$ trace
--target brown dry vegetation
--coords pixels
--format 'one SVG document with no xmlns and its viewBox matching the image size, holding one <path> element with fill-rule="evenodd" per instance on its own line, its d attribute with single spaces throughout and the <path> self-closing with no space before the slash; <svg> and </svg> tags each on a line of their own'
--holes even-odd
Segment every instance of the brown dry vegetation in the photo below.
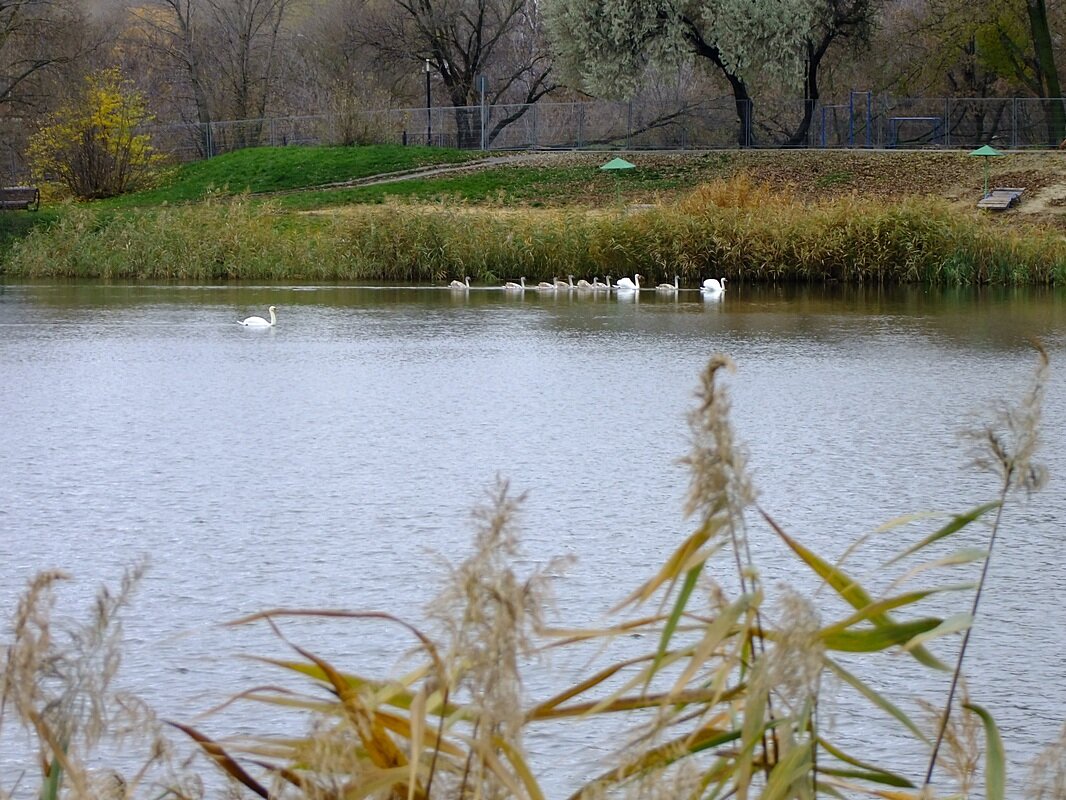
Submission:
<svg viewBox="0 0 1066 800">
<path fill-rule="evenodd" d="M 963 209 L 975 209 L 984 187 L 984 160 L 962 151 L 756 150 L 752 151 L 717 151 L 631 152 L 623 154 L 640 169 L 655 169 L 688 184 L 747 175 L 753 183 L 792 193 L 801 199 L 818 200 L 852 195 L 893 201 L 915 196 L 944 198 Z M 1007 221 L 1048 223 L 1066 228 L 1066 153 L 1054 151 L 1009 152 L 988 162 L 989 186 L 1025 187 L 1026 192 L 1017 208 L 996 215 Z M 458 169 L 453 172 L 475 171 L 482 164 L 495 166 L 503 163 L 550 168 L 585 166 L 594 167 L 604 163 L 604 152 L 544 152 L 494 159 Z M 602 201 L 602 192 L 591 185 L 588 197 L 571 196 L 571 203 L 595 205 Z M 635 198 L 627 193 L 630 202 L 655 202 L 662 197 Z"/>
</svg>

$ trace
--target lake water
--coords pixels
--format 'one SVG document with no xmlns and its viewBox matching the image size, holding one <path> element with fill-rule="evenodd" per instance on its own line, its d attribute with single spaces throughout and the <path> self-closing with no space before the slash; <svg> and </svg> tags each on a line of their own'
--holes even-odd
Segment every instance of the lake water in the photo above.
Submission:
<svg viewBox="0 0 1066 800">
<path fill-rule="evenodd" d="M 263 629 L 221 629 L 218 623 L 278 606 L 387 610 L 417 621 L 441 584 L 440 555 L 456 561 L 469 551 L 472 511 L 499 474 L 528 495 L 520 518 L 528 569 L 560 554 L 576 560 L 554 580 L 557 624 L 599 624 L 615 601 L 655 571 L 690 526 L 679 514 L 688 474 L 678 462 L 689 444 L 686 420 L 701 371 L 714 352 L 727 353 L 738 365 L 728 382 L 738 437 L 745 443 L 762 505 L 789 531 L 827 557 L 838 558 L 850 542 L 888 519 L 913 511 L 961 511 L 995 496 L 995 480 L 971 469 L 957 433 L 978 413 L 1021 395 L 1036 363 L 1026 338 L 1040 337 L 1053 358 L 1041 452 L 1052 474 L 1046 491 L 1009 509 L 973 639 L 968 668 L 972 697 L 997 715 L 1011 759 L 1009 783 L 1019 787 L 1025 764 L 1066 719 L 1064 480 L 1066 473 L 1066 295 L 1039 290 L 809 289 L 732 287 L 721 302 L 704 302 L 696 291 L 667 299 L 645 291 L 636 299 L 413 287 L 285 286 L 224 287 L 69 285 L 0 286 L 0 607 L 8 617 L 27 580 L 42 568 L 62 568 L 77 578 L 61 595 L 64 608 L 83 608 L 95 590 L 144 553 L 152 564 L 126 621 L 127 646 L 121 680 L 169 718 L 186 720 L 264 679 L 261 669 L 238 654 L 288 656 L 284 645 Z M 349 622 L 288 627 L 295 639 L 348 669 L 389 669 L 408 643 L 393 630 Z M 594 736 L 567 728 L 533 736 L 529 747 L 553 799 L 605 767 L 609 752 Z M 914 690 L 940 701 L 947 680 L 922 674 L 906 657 L 885 655 L 878 685 L 905 698 Z M 768 586 L 809 579 L 767 531 L 753 525 L 753 545 Z M 272 725 L 268 711 L 241 709 L 197 723 L 214 735 Z M 852 572 L 877 584 L 876 565 L 900 543 L 880 536 L 851 559 Z M 545 696 L 570 666 L 550 661 L 537 667 L 526 690 L 532 699 Z M 878 728 L 844 698 L 834 716 L 847 736 Z M 882 761 L 920 780 L 922 756 L 892 746 Z M 249 331 L 234 321 L 278 305 L 278 327 Z M 4 745 L 0 788 L 9 788 L 24 756 Z M 958 640 L 934 648 L 950 659 Z M 711 573 L 728 582 L 728 562 Z"/>
</svg>

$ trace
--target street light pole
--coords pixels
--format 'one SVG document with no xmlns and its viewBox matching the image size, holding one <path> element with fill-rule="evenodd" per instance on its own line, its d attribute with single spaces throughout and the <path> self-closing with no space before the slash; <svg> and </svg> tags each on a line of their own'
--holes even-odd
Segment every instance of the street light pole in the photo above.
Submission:
<svg viewBox="0 0 1066 800">
<path fill-rule="evenodd" d="M 431 89 L 430 80 L 431 72 L 430 61 L 427 57 L 424 68 L 426 89 L 427 136 L 427 146 L 432 145 L 431 100 Z"/>
</svg>

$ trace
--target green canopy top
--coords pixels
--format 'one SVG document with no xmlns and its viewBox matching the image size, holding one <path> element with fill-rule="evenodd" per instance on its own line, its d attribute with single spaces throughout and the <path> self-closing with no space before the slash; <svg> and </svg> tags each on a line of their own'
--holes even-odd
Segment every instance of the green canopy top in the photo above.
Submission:
<svg viewBox="0 0 1066 800">
<path fill-rule="evenodd" d="M 968 154 L 972 156 L 999 156 L 1004 155 L 999 151 L 986 144 Z"/>
<path fill-rule="evenodd" d="M 600 167 L 601 170 L 618 170 L 633 169 L 636 165 L 622 158 L 615 158 Z"/>
</svg>

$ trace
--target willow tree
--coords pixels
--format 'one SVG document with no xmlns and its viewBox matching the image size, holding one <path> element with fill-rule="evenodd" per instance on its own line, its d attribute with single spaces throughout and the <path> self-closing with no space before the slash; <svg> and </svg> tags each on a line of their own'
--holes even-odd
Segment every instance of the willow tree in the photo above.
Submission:
<svg viewBox="0 0 1066 800">
<path fill-rule="evenodd" d="M 807 112 L 789 138 L 791 145 L 803 141 L 809 128 L 814 103 L 818 98 L 818 68 L 833 42 L 851 35 L 866 35 L 878 0 L 604 0 L 548 0 L 548 18 L 561 72 L 570 82 L 594 94 L 607 97 L 625 97 L 636 89 L 647 66 L 675 66 L 685 59 L 704 59 L 730 84 L 738 117 L 738 142 L 742 147 L 752 143 L 753 99 L 749 89 L 753 77 L 760 76 L 803 93 Z"/>
</svg>

